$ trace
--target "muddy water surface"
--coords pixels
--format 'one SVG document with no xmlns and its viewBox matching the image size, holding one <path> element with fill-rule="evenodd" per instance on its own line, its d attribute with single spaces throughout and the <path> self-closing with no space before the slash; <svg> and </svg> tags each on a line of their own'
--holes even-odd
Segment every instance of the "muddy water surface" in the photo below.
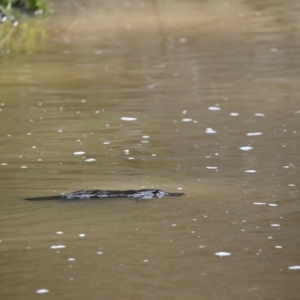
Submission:
<svg viewBox="0 0 300 300">
<path fill-rule="evenodd" d="M 260 1 L 144 1 L 117 2 L 89 1 L 85 7 L 74 1 L 56 2 L 56 14 L 44 24 L 47 36 L 30 55 L 20 48 L 18 52 L 2 50 L 0 65 L 0 141 L 1 145 L 0 166 L 1 191 L 0 196 L 0 294 L 2 299 L 33 299 L 43 297 L 56 299 L 298 299 L 300 270 L 299 233 L 299 151 L 300 117 L 299 58 L 299 6 L 296 2 Z M 186 195 L 180 198 L 167 198 L 142 201 L 123 200 L 59 201 L 27 202 L 24 197 L 48 196 L 81 189 L 139 189 L 153 187 L 169 191 L 183 191 Z"/>
</svg>

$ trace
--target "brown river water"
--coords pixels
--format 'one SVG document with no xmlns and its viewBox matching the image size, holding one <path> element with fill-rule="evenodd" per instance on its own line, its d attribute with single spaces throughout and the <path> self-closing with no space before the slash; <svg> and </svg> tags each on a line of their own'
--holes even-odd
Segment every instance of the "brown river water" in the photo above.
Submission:
<svg viewBox="0 0 300 300">
<path fill-rule="evenodd" d="M 300 135 L 300 25 L 298 1 L 158 1 L 55 1 L 56 13 L 44 22 L 45 36 L 32 51 L 0 49 L 0 183 L 0 299 L 164 299 L 206 299 L 300 299 L 300 205 L 299 201 Z M 172 192 L 185 192 L 184 197 L 143 200 L 115 199 L 110 200 L 48 201 L 25 201 L 26 197 L 50 196 L 82 189 L 137 189 L 158 188 Z"/>
</svg>

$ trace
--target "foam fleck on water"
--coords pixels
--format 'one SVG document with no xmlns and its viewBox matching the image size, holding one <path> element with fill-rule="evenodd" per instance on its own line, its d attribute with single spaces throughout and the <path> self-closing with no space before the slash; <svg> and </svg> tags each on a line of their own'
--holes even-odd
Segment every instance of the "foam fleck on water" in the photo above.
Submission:
<svg viewBox="0 0 300 300">
<path fill-rule="evenodd" d="M 254 132 L 250 133 L 247 133 L 247 136 L 258 136 L 264 134 L 261 132 Z"/>
<path fill-rule="evenodd" d="M 121 117 L 121 120 L 126 121 L 135 121 L 138 119 L 134 117 Z"/>
<path fill-rule="evenodd" d="M 221 257 L 225 256 L 229 256 L 232 254 L 228 252 L 224 252 L 222 251 L 220 252 L 215 253 L 215 255 Z"/>
<path fill-rule="evenodd" d="M 82 155 L 86 153 L 83 151 L 77 151 L 72 154 L 77 155 Z"/>
<path fill-rule="evenodd" d="M 204 131 L 208 134 L 213 134 L 218 132 L 216 131 L 211 128 L 206 128 L 206 131 Z"/>
<path fill-rule="evenodd" d="M 90 158 L 85 160 L 87 162 L 92 162 L 97 160 L 93 158 Z"/>
<path fill-rule="evenodd" d="M 291 270 L 300 270 L 300 265 L 297 265 L 293 266 L 289 266 L 288 269 Z"/>
<path fill-rule="evenodd" d="M 243 146 L 238 149 L 245 151 L 248 151 L 253 149 L 253 147 L 249 146 Z"/>
<path fill-rule="evenodd" d="M 212 106 L 208 107 L 208 110 L 214 111 L 218 111 L 222 109 L 221 108 L 216 106 Z"/>
<path fill-rule="evenodd" d="M 42 294 L 47 293 L 50 291 L 47 289 L 40 289 L 36 290 L 37 295 L 38 294 Z"/>
<path fill-rule="evenodd" d="M 64 245 L 54 245 L 49 248 L 54 249 L 62 249 L 67 247 Z"/>
</svg>

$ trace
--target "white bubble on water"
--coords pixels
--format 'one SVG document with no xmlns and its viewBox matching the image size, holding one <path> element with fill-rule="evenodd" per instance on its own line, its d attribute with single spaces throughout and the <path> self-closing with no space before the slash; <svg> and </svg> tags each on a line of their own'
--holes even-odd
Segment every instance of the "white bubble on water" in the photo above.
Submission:
<svg viewBox="0 0 300 300">
<path fill-rule="evenodd" d="M 263 113 L 256 113 L 253 115 L 261 117 L 265 116 L 265 114 Z"/>
<path fill-rule="evenodd" d="M 68 258 L 68 261 L 75 261 L 77 259 L 73 258 Z"/>
<path fill-rule="evenodd" d="M 232 254 L 228 252 L 221 252 L 223 251 L 215 253 L 215 255 L 221 257 L 225 256 L 229 256 Z"/>
<path fill-rule="evenodd" d="M 273 203 L 269 203 L 268 205 L 272 207 L 279 206 L 277 204 Z"/>
<path fill-rule="evenodd" d="M 213 134 L 218 132 L 216 131 L 211 128 L 206 128 L 206 131 L 204 131 L 208 134 Z"/>
<path fill-rule="evenodd" d="M 86 153 L 83 151 L 77 151 L 72 154 L 77 155 L 82 155 Z"/>
<path fill-rule="evenodd" d="M 264 134 L 261 132 L 254 132 L 250 133 L 247 133 L 247 136 L 258 136 Z"/>
<path fill-rule="evenodd" d="M 138 119 L 134 117 L 121 117 L 120 119 L 124 121 L 135 121 Z"/>
<path fill-rule="evenodd" d="M 280 224 L 276 224 L 274 223 L 270 225 L 273 227 L 280 227 Z"/>
<path fill-rule="evenodd" d="M 83 237 L 87 236 L 83 233 L 79 234 L 79 237 Z"/>
<path fill-rule="evenodd" d="M 182 122 L 190 122 L 194 121 L 190 118 L 186 118 L 182 119 Z"/>
<path fill-rule="evenodd" d="M 256 170 L 246 170 L 243 172 L 248 173 L 256 173 Z"/>
<path fill-rule="evenodd" d="M 211 169 L 214 170 L 219 168 L 216 166 L 206 166 L 206 169 Z"/>
<path fill-rule="evenodd" d="M 64 245 L 54 245 L 49 248 L 54 249 L 62 249 L 67 247 Z"/>
<path fill-rule="evenodd" d="M 230 115 L 233 116 L 238 116 L 240 114 L 236 112 L 231 112 Z"/>
<path fill-rule="evenodd" d="M 85 160 L 87 162 L 92 162 L 97 160 L 93 158 L 90 158 Z"/>
<path fill-rule="evenodd" d="M 47 293 L 50 291 L 47 289 L 39 289 L 35 291 L 37 292 L 35 293 L 42 294 Z"/>
<path fill-rule="evenodd" d="M 249 146 L 243 146 L 238 149 L 245 151 L 248 151 L 253 149 L 253 147 Z"/>
<path fill-rule="evenodd" d="M 208 110 L 214 111 L 218 111 L 222 109 L 219 107 L 214 106 L 210 106 L 209 108 L 208 106 Z"/>
<path fill-rule="evenodd" d="M 254 205 L 266 205 L 268 203 L 260 202 L 253 202 Z"/>
<path fill-rule="evenodd" d="M 300 265 L 296 265 L 294 266 L 289 266 L 288 269 L 291 270 L 299 270 L 300 269 Z"/>
</svg>

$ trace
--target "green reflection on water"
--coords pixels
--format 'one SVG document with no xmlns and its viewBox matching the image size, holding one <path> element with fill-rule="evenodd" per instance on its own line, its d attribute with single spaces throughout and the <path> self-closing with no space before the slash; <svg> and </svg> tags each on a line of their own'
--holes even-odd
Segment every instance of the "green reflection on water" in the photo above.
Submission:
<svg viewBox="0 0 300 300">
<path fill-rule="evenodd" d="M 3 53 L 17 53 L 24 52 L 28 54 L 33 53 L 37 51 L 39 45 L 44 42 L 47 37 L 46 31 L 44 27 L 45 19 L 39 19 L 29 20 L 22 23 L 18 26 L 15 26 L 9 22 L 3 23 L 0 27 L 0 51 Z"/>
</svg>

